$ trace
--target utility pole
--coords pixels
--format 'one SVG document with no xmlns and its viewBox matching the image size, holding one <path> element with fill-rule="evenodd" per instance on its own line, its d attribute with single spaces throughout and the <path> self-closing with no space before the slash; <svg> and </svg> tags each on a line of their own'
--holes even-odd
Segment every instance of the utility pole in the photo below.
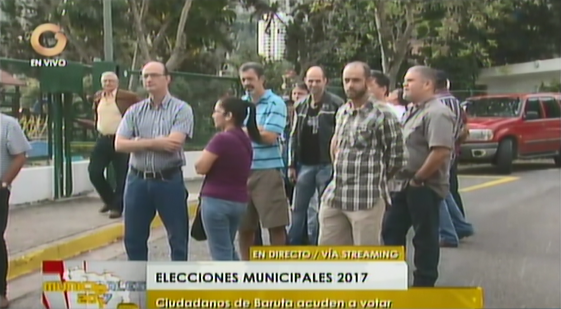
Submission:
<svg viewBox="0 0 561 309">
<path fill-rule="evenodd" d="M 114 54 L 113 47 L 113 36 L 112 15 L 112 11 L 111 0 L 103 0 L 103 26 L 104 48 L 104 55 L 105 61 L 113 61 Z"/>
</svg>

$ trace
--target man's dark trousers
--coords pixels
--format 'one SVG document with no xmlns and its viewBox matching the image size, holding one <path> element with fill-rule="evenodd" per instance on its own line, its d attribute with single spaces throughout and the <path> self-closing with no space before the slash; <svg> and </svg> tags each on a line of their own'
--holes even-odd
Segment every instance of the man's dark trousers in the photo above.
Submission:
<svg viewBox="0 0 561 309">
<path fill-rule="evenodd" d="M 2 240 L 0 246 L 0 295 L 6 296 L 7 292 L 7 285 L 8 263 L 8 256 L 7 247 L 4 235 L 7 227 L 9 210 L 9 204 L 10 190 L 7 188 L 0 188 L 0 231 L 2 235 Z"/>
<path fill-rule="evenodd" d="M 392 205 L 387 209 L 382 227 L 382 236 L 384 244 L 390 246 L 406 246 L 406 237 L 410 228 L 413 227 L 415 234 L 413 238 L 414 254 L 414 263 L 415 267 L 413 285 L 417 287 L 433 287 L 438 277 L 438 268 L 440 252 L 439 229 L 439 206 L 442 199 L 436 192 L 426 186 L 416 187 L 409 186 L 400 192 L 396 193 L 392 201 Z"/>
<path fill-rule="evenodd" d="M 450 192 L 460 211 L 465 218 L 465 213 L 463 203 L 461 196 L 459 192 L 459 185 L 457 169 L 458 165 L 458 160 L 456 159 L 452 161 L 451 165 L 449 178 L 450 186 Z"/>
<path fill-rule="evenodd" d="M 151 223 L 157 212 L 160 217 L 166 230 L 171 251 L 171 261 L 186 261 L 188 257 L 188 241 L 189 221 L 186 203 L 186 192 L 183 175 L 179 167 L 177 172 L 165 179 L 146 179 L 130 171 L 127 177 L 124 198 L 125 207 L 124 212 L 124 245 L 129 260 L 138 261 L 148 261 L 148 248 L 147 244 L 151 229 Z"/>
<path fill-rule="evenodd" d="M 90 180 L 96 190 L 104 203 L 109 209 L 121 213 L 123 209 L 123 194 L 128 166 L 129 154 L 116 152 L 114 147 L 115 135 L 101 135 L 97 140 L 91 155 L 90 162 L 88 168 Z M 115 177 L 115 188 L 113 189 L 111 185 L 105 177 L 105 172 L 111 163 Z"/>
</svg>

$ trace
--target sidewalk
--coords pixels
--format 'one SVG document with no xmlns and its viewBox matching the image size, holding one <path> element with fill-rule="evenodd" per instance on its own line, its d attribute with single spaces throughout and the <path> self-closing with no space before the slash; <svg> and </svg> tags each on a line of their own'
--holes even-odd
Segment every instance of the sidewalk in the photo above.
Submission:
<svg viewBox="0 0 561 309">
<path fill-rule="evenodd" d="M 17 206 L 10 209 L 8 228 L 5 234 L 9 253 L 9 280 L 14 279 L 40 269 L 43 260 L 55 260 L 68 259 L 85 252 L 105 246 L 122 238 L 122 221 L 109 219 L 106 214 L 100 214 L 101 201 L 94 194 L 90 196 L 26 206 Z M 190 192 L 189 205 L 190 218 L 194 216 L 195 207 L 202 180 L 186 181 L 186 186 Z M 161 221 L 157 217 L 153 224 L 153 228 L 161 227 Z"/>
</svg>

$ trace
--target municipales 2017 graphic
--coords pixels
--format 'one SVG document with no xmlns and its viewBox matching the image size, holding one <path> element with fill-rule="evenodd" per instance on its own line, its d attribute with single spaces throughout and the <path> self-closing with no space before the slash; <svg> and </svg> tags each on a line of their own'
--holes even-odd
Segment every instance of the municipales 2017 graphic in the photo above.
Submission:
<svg viewBox="0 0 561 309">
<path fill-rule="evenodd" d="M 114 261 L 71 261 L 43 261 L 43 287 L 42 302 L 45 309 L 91 309 L 98 308 L 111 309 L 115 308 L 122 309 L 136 309 L 145 307 L 146 275 L 146 262 Z"/>
</svg>

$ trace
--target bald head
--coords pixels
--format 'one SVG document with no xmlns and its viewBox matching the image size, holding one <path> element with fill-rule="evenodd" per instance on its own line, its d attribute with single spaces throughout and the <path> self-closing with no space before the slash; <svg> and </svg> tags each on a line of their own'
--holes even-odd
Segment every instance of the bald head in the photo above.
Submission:
<svg viewBox="0 0 561 309">
<path fill-rule="evenodd" d="M 145 89 L 151 94 L 156 95 L 164 95 L 168 92 L 168 88 L 170 80 L 170 77 L 167 69 L 164 63 L 156 61 L 151 61 L 144 65 L 142 72 L 142 76 Z"/>
<path fill-rule="evenodd" d="M 101 74 L 101 83 L 102 87 L 105 92 L 109 92 L 113 91 L 117 89 L 119 80 L 117 75 L 114 72 L 108 71 Z"/>
<path fill-rule="evenodd" d="M 426 81 L 431 83 L 434 87 L 438 78 L 438 71 L 434 69 L 427 66 L 412 66 L 408 71 L 414 72 L 416 73 L 422 78 Z"/>
<path fill-rule="evenodd" d="M 367 94 L 368 90 L 368 82 L 370 78 L 370 68 L 367 63 L 361 62 L 351 62 L 344 67 L 343 74 L 343 84 L 347 97 L 354 102 L 359 101 L 364 98 Z"/>
<path fill-rule="evenodd" d="M 355 61 L 349 63 L 345 66 L 344 71 L 348 69 L 353 70 L 358 70 L 362 71 L 365 79 L 369 79 L 371 76 L 371 70 L 368 64 L 364 62 L 359 61 Z"/>
<path fill-rule="evenodd" d="M 151 71 L 158 72 L 158 70 L 160 74 L 164 74 L 167 75 L 167 69 L 164 63 L 157 61 L 152 61 L 145 64 L 142 70 L 144 71 L 144 70 L 148 69 Z"/>
<path fill-rule="evenodd" d="M 305 81 L 308 88 L 311 94 L 315 97 L 320 96 L 324 93 L 327 82 L 327 77 L 326 79 L 325 71 L 319 66 L 313 66 L 308 69 L 306 74 Z"/>
<path fill-rule="evenodd" d="M 410 68 L 407 72 L 405 76 L 404 85 L 404 98 L 410 102 L 417 103 L 428 99 L 434 96 L 436 83 L 437 79 L 437 71 L 429 67 L 425 66 L 415 66 Z"/>
</svg>

